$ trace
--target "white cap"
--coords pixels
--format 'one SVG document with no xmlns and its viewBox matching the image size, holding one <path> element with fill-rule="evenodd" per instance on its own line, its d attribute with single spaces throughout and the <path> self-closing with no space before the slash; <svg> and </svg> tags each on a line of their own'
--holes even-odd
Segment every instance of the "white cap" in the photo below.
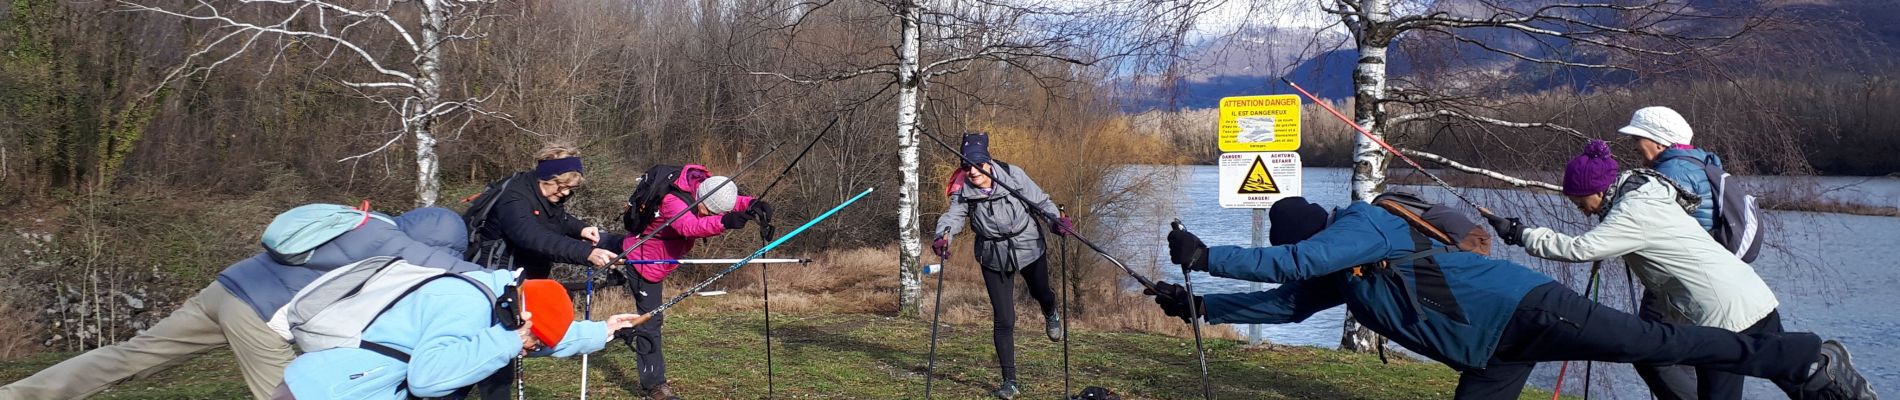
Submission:
<svg viewBox="0 0 1900 400">
<path fill-rule="evenodd" d="M 1643 108 L 1636 111 L 1628 125 L 1618 130 L 1620 133 L 1649 139 L 1665 146 L 1692 144 L 1693 130 L 1683 117 L 1674 110 L 1667 107 L 1656 106 Z"/>
<path fill-rule="evenodd" d="M 738 187 L 736 182 L 731 182 L 730 178 L 723 176 L 713 176 L 700 183 L 698 193 L 700 204 L 704 206 L 713 214 L 724 214 L 731 211 L 736 207 Z"/>
</svg>

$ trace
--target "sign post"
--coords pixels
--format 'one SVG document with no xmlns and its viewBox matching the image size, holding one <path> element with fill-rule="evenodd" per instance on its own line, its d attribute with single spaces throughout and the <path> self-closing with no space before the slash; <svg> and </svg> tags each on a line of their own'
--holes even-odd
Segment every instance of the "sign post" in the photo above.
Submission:
<svg viewBox="0 0 1900 400">
<path fill-rule="evenodd" d="M 1217 135 L 1221 155 L 1219 159 L 1220 177 L 1218 197 L 1222 208 L 1252 208 L 1252 246 L 1267 247 L 1267 208 L 1281 198 L 1300 195 L 1303 166 L 1296 151 L 1300 145 L 1300 98 L 1296 95 L 1229 96 L 1220 101 Z M 1248 330 L 1248 344 L 1256 346 L 1263 342 L 1261 324 L 1252 324 Z M 1249 285 L 1252 291 L 1264 291 L 1264 284 L 1256 282 Z"/>
</svg>

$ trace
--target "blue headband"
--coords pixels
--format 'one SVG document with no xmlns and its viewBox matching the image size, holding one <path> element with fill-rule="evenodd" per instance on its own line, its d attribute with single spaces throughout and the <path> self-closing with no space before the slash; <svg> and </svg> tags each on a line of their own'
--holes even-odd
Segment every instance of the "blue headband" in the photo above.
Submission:
<svg viewBox="0 0 1900 400">
<path fill-rule="evenodd" d="M 535 171 L 538 178 L 544 181 L 551 180 L 560 175 L 570 172 L 574 172 L 579 173 L 583 171 L 582 162 L 578 156 L 548 160 L 538 161 Z"/>
</svg>

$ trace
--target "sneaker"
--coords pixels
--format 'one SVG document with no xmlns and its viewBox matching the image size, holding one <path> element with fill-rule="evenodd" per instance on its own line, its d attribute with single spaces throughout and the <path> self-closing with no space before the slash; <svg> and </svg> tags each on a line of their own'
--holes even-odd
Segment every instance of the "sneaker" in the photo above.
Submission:
<svg viewBox="0 0 1900 400">
<path fill-rule="evenodd" d="M 1048 337 L 1051 341 L 1058 342 L 1063 341 L 1065 333 L 1063 329 L 1062 320 L 1060 314 L 1056 313 L 1045 314 L 1046 332 Z"/>
<path fill-rule="evenodd" d="M 1866 380 L 1852 365 L 1851 356 L 1841 343 L 1829 339 L 1821 345 L 1820 356 L 1815 365 L 1815 371 L 1801 388 L 1808 398 L 1836 400 L 1877 400 L 1877 395 Z"/>
<path fill-rule="evenodd" d="M 650 400 L 681 400 L 681 398 L 675 394 L 671 387 L 670 382 L 666 382 L 654 388 L 648 390 L 646 398 Z"/>
<path fill-rule="evenodd" d="M 1005 380 L 1000 383 L 998 388 L 990 393 L 998 399 L 1010 400 L 1021 394 L 1021 391 L 1018 387 L 1017 383 L 1013 380 Z"/>
</svg>

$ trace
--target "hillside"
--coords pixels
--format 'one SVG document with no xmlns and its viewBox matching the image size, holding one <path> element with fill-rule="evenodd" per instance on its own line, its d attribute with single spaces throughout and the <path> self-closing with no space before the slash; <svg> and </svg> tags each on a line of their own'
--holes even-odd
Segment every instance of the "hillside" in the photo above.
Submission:
<svg viewBox="0 0 1900 400">
<path fill-rule="evenodd" d="M 921 321 L 856 314 L 774 314 L 775 354 L 777 397 L 884 398 L 922 398 L 928 331 Z M 1439 364 L 1398 360 L 1382 366 L 1376 356 L 1307 348 L 1244 349 L 1239 342 L 1224 339 L 1207 342 L 1217 397 L 1255 399 L 1441 399 L 1450 397 L 1457 375 Z M 767 394 L 760 313 L 717 312 L 679 315 L 668 321 L 669 374 L 682 395 L 694 398 L 761 398 Z M 1086 332 L 1074 334 L 1071 357 L 1075 390 L 1089 385 L 1108 387 L 1133 399 L 1181 399 L 1198 397 L 1199 389 L 1191 339 L 1140 333 Z M 242 398 L 244 386 L 228 351 L 220 350 L 165 372 L 124 384 L 98 397 L 116 399 Z M 944 330 L 934 395 L 943 398 L 979 398 L 994 385 L 988 326 L 955 325 Z M 1060 345 L 1025 336 L 1017 341 L 1026 398 L 1053 398 L 1062 390 Z M 617 343 L 592 361 L 590 398 L 625 399 L 637 391 L 632 353 Z M 578 360 L 532 359 L 527 365 L 528 398 L 578 398 Z M 0 365 L 0 383 L 18 379 L 72 354 L 45 354 Z M 1523 399 L 1548 398 L 1548 393 L 1527 392 Z"/>
</svg>

